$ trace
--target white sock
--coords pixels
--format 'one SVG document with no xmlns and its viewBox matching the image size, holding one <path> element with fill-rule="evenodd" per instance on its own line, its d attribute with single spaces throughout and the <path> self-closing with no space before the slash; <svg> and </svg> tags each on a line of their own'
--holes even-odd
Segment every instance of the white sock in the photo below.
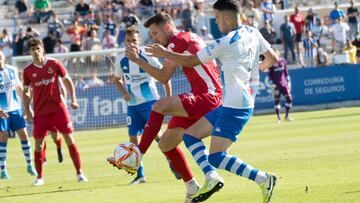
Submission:
<svg viewBox="0 0 360 203">
<path fill-rule="evenodd" d="M 186 182 L 185 181 L 186 189 L 188 194 L 194 194 L 198 191 L 199 185 L 195 179 L 196 178 L 192 178 L 190 181 Z"/>
</svg>

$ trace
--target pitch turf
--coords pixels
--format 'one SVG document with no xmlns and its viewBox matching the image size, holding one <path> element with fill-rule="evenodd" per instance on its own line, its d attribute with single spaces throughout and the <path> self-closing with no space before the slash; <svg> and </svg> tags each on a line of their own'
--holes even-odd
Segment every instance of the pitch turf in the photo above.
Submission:
<svg viewBox="0 0 360 203">
<path fill-rule="evenodd" d="M 256 116 L 251 120 L 236 144 L 234 144 L 230 152 L 237 155 L 254 166 L 264 170 L 276 173 L 279 177 L 272 201 L 276 203 L 333 202 L 359 202 L 360 196 L 360 107 L 297 113 L 291 115 L 297 120 L 292 123 L 277 124 L 274 115 Z M 90 182 L 81 184 L 76 182 L 75 172 L 66 147 L 63 147 L 65 160 L 62 164 L 57 163 L 55 146 L 48 137 L 47 163 L 44 169 L 45 186 L 32 188 L 31 184 L 34 179 L 26 173 L 25 162 L 20 147 L 18 138 L 10 140 L 8 146 L 8 171 L 12 180 L 0 180 L 0 202 L 37 202 L 60 202 L 64 203 L 91 202 L 168 202 L 184 202 L 185 188 L 182 181 L 176 180 L 171 173 L 165 160 L 154 143 L 144 159 L 145 171 L 149 183 L 132 186 L 127 185 L 133 178 L 107 164 L 105 158 L 111 154 L 114 147 L 117 143 L 127 140 L 126 128 L 81 132 L 76 132 L 76 139 L 80 149 L 84 170 Z M 240 177 L 220 171 L 225 180 L 225 187 L 206 202 L 262 202 L 260 190 L 256 184 Z M 199 181 L 203 182 L 203 175 L 185 149 L 192 171 Z"/>
</svg>

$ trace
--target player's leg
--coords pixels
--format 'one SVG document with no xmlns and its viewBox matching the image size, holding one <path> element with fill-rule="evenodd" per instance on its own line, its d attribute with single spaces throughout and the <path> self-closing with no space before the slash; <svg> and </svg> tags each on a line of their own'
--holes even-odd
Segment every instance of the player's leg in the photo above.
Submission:
<svg viewBox="0 0 360 203">
<path fill-rule="evenodd" d="M 209 157 L 209 163 L 216 168 L 225 170 L 240 176 L 244 177 L 257 183 L 261 187 L 263 194 L 263 202 L 269 202 L 276 182 L 276 177 L 272 175 L 255 168 L 234 155 L 228 154 L 228 151 L 233 142 L 236 142 L 237 136 L 241 131 L 244 127 L 251 116 L 253 111 L 252 109 L 239 109 L 223 108 L 221 114 L 219 118 L 215 124 L 213 134 L 211 141 Z M 197 196 L 201 199 L 201 195 Z"/>
<path fill-rule="evenodd" d="M 0 118 L 0 130 L 1 128 L 0 135 L 0 168 L 1 172 L 0 179 L 10 179 L 10 176 L 8 175 L 6 166 L 7 148 L 8 132 L 3 130 L 7 129 L 5 127 L 5 126 L 7 122 L 6 119 L 4 119 Z"/>
<path fill-rule="evenodd" d="M 37 133 L 36 129 L 34 129 L 34 135 L 35 141 L 34 160 L 35 168 L 37 173 L 37 177 L 35 181 L 33 182 L 33 186 L 40 186 L 44 184 L 42 169 L 43 169 L 44 158 L 45 158 L 43 147 L 44 147 L 44 139 L 46 135 L 46 131 L 43 135 L 39 135 L 35 134 L 36 133 Z"/>
<path fill-rule="evenodd" d="M 141 141 L 139 145 L 139 149 L 142 154 L 145 154 L 147 150 L 156 136 L 159 132 L 164 119 L 165 114 L 166 115 L 171 115 L 175 116 L 188 117 L 188 114 L 183 105 L 179 96 L 173 96 L 158 100 L 154 105 L 149 117 L 147 124 L 145 126 L 143 135 Z"/>
<path fill-rule="evenodd" d="M 57 150 L 58 162 L 61 163 L 63 162 L 62 145 L 62 138 L 59 132 L 55 129 L 50 131 L 49 132 L 49 133 L 51 136 L 53 140 L 56 145 Z"/>
<path fill-rule="evenodd" d="M 200 186 L 195 179 L 189 167 L 184 154 L 178 146 L 181 141 L 182 141 L 182 137 L 184 132 L 184 128 L 178 127 L 175 128 L 167 129 L 163 134 L 160 139 L 159 143 L 159 147 L 165 155 L 175 170 L 177 172 L 180 174 L 186 186 L 186 193 L 185 202 L 191 202 L 192 197 L 200 188 Z"/>
<path fill-rule="evenodd" d="M 285 86 L 284 85 L 281 89 L 281 94 L 283 94 L 285 98 L 286 102 L 285 105 L 286 114 L 285 112 L 285 120 L 288 121 L 294 121 L 292 120 L 294 119 L 290 118 L 289 113 L 292 106 L 292 98 L 289 88 L 288 88 Z"/>
<path fill-rule="evenodd" d="M 18 111 L 14 111 L 9 113 L 9 119 L 8 117 L 10 130 L 14 132 L 16 131 L 20 139 L 22 150 L 25 157 L 25 159 L 27 163 L 27 171 L 30 175 L 35 176 L 37 175 L 32 163 L 31 152 L 31 145 L 28 139 L 28 134 L 26 130 L 26 123 L 24 118 L 23 115 L 19 109 Z"/>
<path fill-rule="evenodd" d="M 66 142 L 69 152 L 69 154 L 76 170 L 77 178 L 78 182 L 88 182 L 88 181 L 85 175 L 83 174 L 81 164 L 81 159 L 79 151 L 74 138 L 72 134 L 73 130 L 73 128 L 70 116 L 67 110 L 66 108 L 62 109 L 58 112 L 51 115 L 51 120 L 50 129 L 56 128 L 59 132 L 63 134 L 65 142 Z"/>
<path fill-rule="evenodd" d="M 210 135 L 213 129 L 214 124 L 218 116 L 221 111 L 221 107 L 212 111 L 207 114 L 186 130 L 186 131 L 183 137 L 185 145 L 189 151 L 192 155 L 194 159 L 204 173 L 206 181 L 202 188 L 192 197 L 195 197 L 192 202 L 203 201 L 210 197 L 213 193 L 221 189 L 224 185 L 224 181 L 216 172 L 214 167 L 210 163 L 208 157 L 209 153 L 206 147 L 202 141 L 202 139 Z"/>
<path fill-rule="evenodd" d="M 37 175 L 36 171 L 33 166 L 32 162 L 31 153 L 31 145 L 29 140 L 28 139 L 28 135 L 26 129 L 27 128 L 23 128 L 18 130 L 17 129 L 17 133 L 20 139 L 22 150 L 26 160 L 27 164 L 27 171 L 30 175 L 35 176 Z"/>
<path fill-rule="evenodd" d="M 280 114 L 281 110 L 280 99 L 280 92 L 279 88 L 275 85 L 274 86 L 273 94 L 274 96 L 274 109 L 277 116 L 277 122 L 280 123 L 281 123 L 281 118 Z"/>
</svg>

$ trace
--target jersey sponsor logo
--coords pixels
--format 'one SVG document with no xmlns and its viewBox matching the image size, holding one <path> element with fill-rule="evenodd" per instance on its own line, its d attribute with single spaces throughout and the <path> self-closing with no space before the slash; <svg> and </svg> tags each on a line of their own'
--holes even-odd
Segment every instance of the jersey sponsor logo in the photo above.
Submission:
<svg viewBox="0 0 360 203">
<path fill-rule="evenodd" d="M 12 82 L 7 82 L 9 83 L 0 83 L 0 87 L 1 91 L 3 89 L 8 89 L 14 86 Z"/>
<path fill-rule="evenodd" d="M 54 82 L 55 81 L 55 77 L 53 77 L 49 79 L 44 79 L 34 83 L 35 87 L 36 86 L 46 85 L 45 86 L 49 85 L 49 84 Z"/>
<path fill-rule="evenodd" d="M 33 78 L 36 78 L 37 76 L 36 72 L 35 74 L 34 72 L 32 75 Z"/>
<path fill-rule="evenodd" d="M 175 44 L 174 43 L 170 43 L 167 47 L 169 51 L 173 51 L 174 47 L 175 49 Z"/>
<path fill-rule="evenodd" d="M 52 74 L 54 71 L 52 67 L 49 67 L 47 71 L 47 73 Z"/>
</svg>

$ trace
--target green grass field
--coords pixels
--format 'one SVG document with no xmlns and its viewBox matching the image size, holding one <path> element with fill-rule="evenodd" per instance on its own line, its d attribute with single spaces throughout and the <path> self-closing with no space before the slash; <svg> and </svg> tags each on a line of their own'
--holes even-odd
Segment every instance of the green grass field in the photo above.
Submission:
<svg viewBox="0 0 360 203">
<path fill-rule="evenodd" d="M 308 112 L 294 113 L 295 122 L 279 124 L 275 123 L 275 115 L 254 116 L 235 145 L 231 148 L 230 152 L 237 155 L 255 167 L 275 173 L 280 177 L 272 201 L 276 203 L 309 202 L 313 203 L 346 202 L 360 202 L 360 107 Z M 67 202 L 71 203 L 84 202 L 168 202 L 184 202 L 185 188 L 182 181 L 176 180 L 169 169 L 166 161 L 154 143 L 144 159 L 145 171 L 149 183 L 131 186 L 127 185 L 133 178 L 123 171 L 119 171 L 107 164 L 105 158 L 111 154 L 115 145 L 127 139 L 126 128 L 116 129 L 82 132 L 76 132 L 76 139 L 81 153 L 84 171 L 90 181 L 89 183 L 77 183 L 73 166 L 66 147 L 63 147 L 65 161 L 59 165 L 56 157 L 55 146 L 48 137 L 47 157 L 48 161 L 44 168 L 45 185 L 41 187 L 32 187 L 31 183 L 35 179 L 26 173 L 25 163 L 18 139 L 10 140 L 8 146 L 8 170 L 12 180 L 0 180 L 0 202 L 37 202 Z M 245 179 L 223 171 L 219 172 L 225 178 L 225 187 L 206 202 L 223 202 L 262 202 L 260 190 L 256 184 Z M 182 143 L 185 154 L 196 177 L 201 183 L 205 179 Z"/>
</svg>

